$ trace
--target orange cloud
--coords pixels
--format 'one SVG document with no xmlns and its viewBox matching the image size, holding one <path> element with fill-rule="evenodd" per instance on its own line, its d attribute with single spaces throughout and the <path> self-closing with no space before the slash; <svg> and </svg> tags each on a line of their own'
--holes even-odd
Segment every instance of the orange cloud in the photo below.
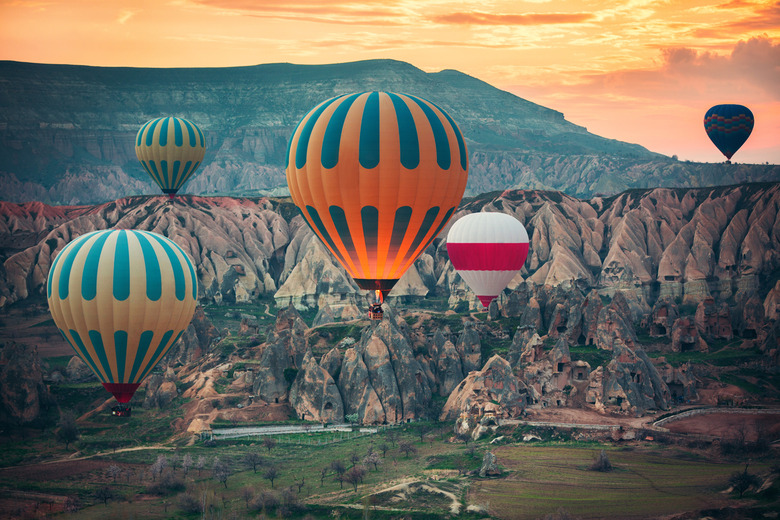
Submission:
<svg viewBox="0 0 780 520">
<path fill-rule="evenodd" d="M 432 21 L 440 23 L 468 25 L 519 25 L 523 26 L 534 25 L 581 23 L 593 19 L 594 15 L 590 13 L 539 13 L 517 14 L 497 14 L 474 11 L 472 12 L 462 12 L 439 15 L 431 17 Z"/>
</svg>

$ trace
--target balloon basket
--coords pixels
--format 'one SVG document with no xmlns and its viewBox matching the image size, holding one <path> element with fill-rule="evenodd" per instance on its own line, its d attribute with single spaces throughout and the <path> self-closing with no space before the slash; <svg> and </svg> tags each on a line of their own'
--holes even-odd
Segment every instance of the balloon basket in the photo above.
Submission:
<svg viewBox="0 0 780 520">
<path fill-rule="evenodd" d="M 130 417 L 132 408 L 129 405 L 120 403 L 112 408 L 112 415 L 119 417 Z"/>
<path fill-rule="evenodd" d="M 383 319 L 383 311 L 380 304 L 372 304 L 369 308 L 368 315 L 369 319 L 373 321 L 379 321 Z"/>
</svg>

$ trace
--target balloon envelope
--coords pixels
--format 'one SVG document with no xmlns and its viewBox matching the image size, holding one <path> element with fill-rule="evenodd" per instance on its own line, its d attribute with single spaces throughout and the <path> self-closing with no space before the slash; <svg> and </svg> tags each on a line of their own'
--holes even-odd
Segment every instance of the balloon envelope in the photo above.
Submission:
<svg viewBox="0 0 780 520">
<path fill-rule="evenodd" d="M 704 127 L 710 139 L 721 152 L 729 160 L 745 142 L 751 134 L 754 124 L 754 118 L 752 112 L 745 106 L 733 104 L 725 104 L 711 107 L 706 113 L 704 119 Z"/>
<path fill-rule="evenodd" d="M 304 116 L 293 133 L 288 151 L 286 174 L 291 196 L 312 229 L 361 288 L 380 291 L 385 296 L 401 276 L 446 224 L 462 198 L 468 176 L 468 154 L 463 136 L 450 116 L 434 104 L 414 96 L 382 92 L 366 92 L 335 97 L 320 104 Z"/>
<path fill-rule="evenodd" d="M 191 320 L 196 306 L 197 281 L 191 261 L 179 246 L 167 238 L 150 232 L 130 230 L 102 230 L 83 235 L 68 243 L 55 258 L 48 277 L 47 294 L 50 311 L 58 328 L 77 354 L 93 371 L 106 388 L 122 403 L 128 402 L 142 381 L 176 341 Z"/>
<path fill-rule="evenodd" d="M 504 213 L 482 212 L 467 215 L 456 221 L 449 230 L 447 241 L 447 249 L 450 260 L 458 273 L 479 298 L 484 307 L 488 307 L 490 303 L 507 285 L 522 268 L 526 260 L 529 248 L 528 235 L 523 225 L 515 218 Z"/>
<path fill-rule="evenodd" d="M 136 137 L 135 148 L 137 157 L 146 171 L 161 189 L 165 193 L 172 197 L 192 175 L 201 163 L 205 154 L 205 138 L 199 127 L 188 120 L 175 117 L 161 117 L 147 122 L 140 129 Z"/>
</svg>

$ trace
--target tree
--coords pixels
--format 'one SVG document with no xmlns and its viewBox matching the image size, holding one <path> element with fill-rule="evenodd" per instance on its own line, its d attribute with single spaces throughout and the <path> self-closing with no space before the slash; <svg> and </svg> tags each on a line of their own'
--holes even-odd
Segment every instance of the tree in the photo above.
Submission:
<svg viewBox="0 0 780 520">
<path fill-rule="evenodd" d="M 591 466 L 590 469 L 594 471 L 605 472 L 612 471 L 613 467 L 604 449 L 602 449 L 599 455 Z"/>
<path fill-rule="evenodd" d="M 198 476 L 200 476 L 202 470 L 205 466 L 206 460 L 205 458 L 202 454 L 197 460 L 196 464 L 195 466 L 198 472 Z"/>
<path fill-rule="evenodd" d="M 331 462 L 330 467 L 337 475 L 343 475 L 346 470 L 346 468 L 343 462 L 339 460 L 335 460 Z"/>
<path fill-rule="evenodd" d="M 393 447 L 395 447 L 397 443 L 398 439 L 398 434 L 395 430 L 391 429 L 387 429 L 386 432 L 385 436 L 387 440 L 387 441 L 391 443 Z"/>
<path fill-rule="evenodd" d="M 249 504 L 250 500 L 252 500 L 254 496 L 254 491 L 252 487 L 250 486 L 244 486 L 241 491 L 241 495 L 245 502 L 247 509 L 249 509 Z"/>
<path fill-rule="evenodd" d="M 354 466 L 344 474 L 344 480 L 349 484 L 353 485 L 355 492 L 357 492 L 357 487 L 359 483 L 361 483 L 365 475 L 365 469 L 361 466 Z"/>
<path fill-rule="evenodd" d="M 106 472 L 108 477 L 112 478 L 115 483 L 117 478 L 121 475 L 122 471 L 120 467 L 118 465 L 112 464 L 107 468 Z"/>
<path fill-rule="evenodd" d="M 272 449 L 276 446 L 276 442 L 274 438 L 269 436 L 266 436 L 263 441 L 262 444 L 267 450 L 270 454 L 271 449 Z"/>
<path fill-rule="evenodd" d="M 214 460 L 212 471 L 213 478 L 224 485 L 225 488 L 227 488 L 227 480 L 232 473 L 231 469 L 229 465 L 226 461 L 221 460 L 219 457 L 215 457 Z"/>
<path fill-rule="evenodd" d="M 279 475 L 279 471 L 277 467 L 271 464 L 264 472 L 263 477 L 271 482 L 272 488 L 274 488 L 274 481 Z"/>
<path fill-rule="evenodd" d="M 428 424 L 424 423 L 418 423 L 415 427 L 416 431 L 419 436 L 421 444 L 424 440 L 424 437 L 427 433 L 431 431 L 432 428 Z"/>
<path fill-rule="evenodd" d="M 353 467 L 360 461 L 360 457 L 356 451 L 352 451 L 350 454 L 350 462 L 352 467 Z"/>
<path fill-rule="evenodd" d="M 378 468 L 378 464 L 382 463 L 382 460 L 377 453 L 371 452 L 364 457 L 362 463 L 366 466 L 373 465 L 376 471 Z"/>
<path fill-rule="evenodd" d="M 102 487 L 97 489 L 94 493 L 96 499 L 104 502 L 104 505 L 107 505 L 108 500 L 112 499 L 115 496 L 111 488 L 107 486 Z"/>
<path fill-rule="evenodd" d="M 351 414 L 345 415 L 345 420 L 349 422 L 352 426 L 358 423 L 359 419 L 359 415 L 358 413 L 355 413 Z"/>
<path fill-rule="evenodd" d="M 760 478 L 754 474 L 748 473 L 748 467 L 749 463 L 746 463 L 744 471 L 732 474 L 728 482 L 739 495 L 740 500 L 743 496 L 744 492 L 748 490 L 751 487 L 756 487 L 760 486 L 761 482 Z"/>
<path fill-rule="evenodd" d="M 182 468 L 185 478 L 192 467 L 194 463 L 194 462 L 191 455 L 189 454 L 185 454 L 182 459 Z"/>
<path fill-rule="evenodd" d="M 389 445 L 387 443 L 383 443 L 379 445 L 378 449 L 381 451 L 382 451 L 382 456 L 383 458 L 386 457 L 386 453 L 389 449 Z"/>
<path fill-rule="evenodd" d="M 69 444 L 79 439 L 80 434 L 74 415 L 70 413 L 63 413 L 60 419 L 59 427 L 56 433 L 56 438 L 58 441 L 66 444 L 66 451 L 69 447 Z"/>
<path fill-rule="evenodd" d="M 321 477 L 320 475 L 321 487 L 325 486 L 324 485 L 324 480 L 328 473 L 330 469 L 328 466 L 324 466 L 326 467 L 321 468 Z"/>
<path fill-rule="evenodd" d="M 160 454 L 150 468 L 153 479 L 153 481 L 156 481 L 157 476 L 160 476 L 168 466 L 168 462 L 166 457 L 164 455 Z"/>
<path fill-rule="evenodd" d="M 412 443 L 406 441 L 399 443 L 399 451 L 404 452 L 407 458 L 408 458 L 410 454 L 416 454 L 418 450 L 417 449 Z"/>
<path fill-rule="evenodd" d="M 244 458 L 244 462 L 247 466 L 252 468 L 254 473 L 257 473 L 258 466 L 262 466 L 264 464 L 264 460 L 258 453 L 254 452 L 248 452 Z"/>
</svg>

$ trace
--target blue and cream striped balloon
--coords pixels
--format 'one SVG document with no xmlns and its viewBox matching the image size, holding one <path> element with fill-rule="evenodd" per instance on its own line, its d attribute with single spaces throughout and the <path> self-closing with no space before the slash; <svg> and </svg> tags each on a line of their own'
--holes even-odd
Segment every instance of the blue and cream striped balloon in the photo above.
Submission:
<svg viewBox="0 0 780 520">
<path fill-rule="evenodd" d="M 58 328 L 77 354 L 93 371 L 106 388 L 121 402 L 127 402 L 143 380 L 177 340 L 192 319 L 197 299 L 197 280 L 192 262 L 177 244 L 162 235 L 144 231 L 116 229 L 96 231 L 80 236 L 66 245 L 56 257 L 49 272 L 47 294 L 50 311 Z"/>
<path fill-rule="evenodd" d="M 192 175 L 202 162 L 205 154 L 205 139 L 200 127 L 185 119 L 174 117 L 161 117 L 147 122 L 140 129 L 136 137 L 135 148 L 137 157 L 146 171 L 162 190 L 172 198 L 181 187 Z"/>
</svg>

